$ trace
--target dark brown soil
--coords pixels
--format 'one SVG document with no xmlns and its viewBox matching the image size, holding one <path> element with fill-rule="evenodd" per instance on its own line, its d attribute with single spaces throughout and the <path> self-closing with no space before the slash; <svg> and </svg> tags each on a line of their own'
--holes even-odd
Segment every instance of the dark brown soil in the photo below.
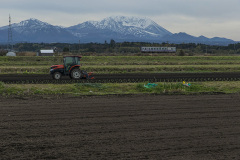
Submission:
<svg viewBox="0 0 240 160">
<path fill-rule="evenodd" d="M 95 79 L 93 80 L 72 80 L 67 76 L 63 76 L 61 80 L 53 80 L 51 75 L 47 74 L 4 74 L 0 75 L 0 81 L 7 83 L 60 83 L 69 83 L 84 82 L 97 83 L 101 83 L 108 82 L 106 83 L 125 82 L 135 82 L 152 81 L 156 82 L 171 81 L 184 81 L 182 80 L 189 81 L 233 81 L 240 80 L 240 73 L 238 72 L 225 72 L 223 73 L 217 72 L 213 73 L 137 73 L 115 74 L 94 74 Z"/>
<path fill-rule="evenodd" d="M 143 95 L 141 96 L 123 96 L 119 97 L 115 96 L 93 97 L 67 98 L 62 98 L 58 99 L 52 97 L 48 99 L 28 98 L 27 100 L 19 99 L 0 98 L 0 159 L 66 159 L 138 159 L 189 160 L 209 160 L 214 159 L 218 160 L 235 159 L 240 159 L 240 95 L 234 95 L 169 96 Z"/>
</svg>

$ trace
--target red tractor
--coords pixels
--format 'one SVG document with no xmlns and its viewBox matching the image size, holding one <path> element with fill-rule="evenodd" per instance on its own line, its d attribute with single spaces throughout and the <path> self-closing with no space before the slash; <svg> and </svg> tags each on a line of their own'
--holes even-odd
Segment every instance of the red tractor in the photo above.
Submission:
<svg viewBox="0 0 240 160">
<path fill-rule="evenodd" d="M 71 79 L 94 79 L 94 77 L 92 77 L 92 72 L 88 73 L 86 71 L 82 70 L 80 70 L 80 62 L 81 56 L 64 56 L 63 63 L 63 65 L 52 65 L 50 71 L 51 76 L 52 74 L 53 79 L 59 80 L 63 76 L 70 76 Z"/>
</svg>

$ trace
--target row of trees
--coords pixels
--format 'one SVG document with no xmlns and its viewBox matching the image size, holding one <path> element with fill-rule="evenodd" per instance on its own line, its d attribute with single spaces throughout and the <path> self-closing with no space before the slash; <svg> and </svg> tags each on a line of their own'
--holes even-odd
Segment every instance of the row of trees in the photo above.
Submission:
<svg viewBox="0 0 240 160">
<path fill-rule="evenodd" d="M 140 47 L 141 48 L 142 46 L 149 47 L 160 47 L 158 46 L 167 47 L 176 47 L 178 52 L 184 55 L 205 54 L 219 54 L 223 55 L 232 54 L 240 54 L 240 43 L 235 44 L 231 44 L 227 46 L 217 46 L 201 44 L 190 43 L 184 44 L 154 43 L 138 42 L 122 42 L 120 43 L 113 40 L 111 40 L 108 44 L 105 40 L 105 43 L 90 43 L 78 44 L 54 43 L 48 44 L 50 43 L 18 43 L 14 45 L 14 49 L 18 52 L 37 52 L 41 49 L 50 49 L 57 48 L 58 53 L 59 52 L 70 52 L 74 54 L 85 53 L 97 53 L 95 54 L 102 53 L 107 54 L 112 53 L 116 53 L 116 54 L 120 53 L 122 54 L 141 53 Z M 0 53 L 6 52 L 5 48 L 8 46 L 4 45 L 0 45 Z"/>
</svg>

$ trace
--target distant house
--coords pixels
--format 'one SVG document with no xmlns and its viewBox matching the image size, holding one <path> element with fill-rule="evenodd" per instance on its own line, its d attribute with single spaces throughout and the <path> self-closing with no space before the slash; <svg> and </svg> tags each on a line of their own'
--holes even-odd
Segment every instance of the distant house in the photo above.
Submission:
<svg viewBox="0 0 240 160">
<path fill-rule="evenodd" d="M 37 56 L 53 56 L 54 54 L 54 50 L 52 49 L 50 50 L 40 50 L 37 54 Z"/>
</svg>

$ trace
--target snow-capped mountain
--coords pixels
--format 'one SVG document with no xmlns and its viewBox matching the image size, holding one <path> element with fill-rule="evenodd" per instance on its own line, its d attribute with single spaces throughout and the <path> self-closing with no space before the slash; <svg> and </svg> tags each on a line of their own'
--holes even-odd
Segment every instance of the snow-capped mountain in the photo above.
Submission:
<svg viewBox="0 0 240 160">
<path fill-rule="evenodd" d="M 132 34 L 137 36 L 142 37 L 146 35 L 154 36 L 158 37 L 162 37 L 166 35 L 171 35 L 172 33 L 168 31 L 150 19 L 146 18 L 130 17 L 119 16 L 115 17 L 110 17 L 105 19 L 101 21 L 98 25 L 99 28 L 108 29 L 124 34 Z"/>
<path fill-rule="evenodd" d="M 128 39 L 131 41 L 144 41 L 149 40 L 158 39 L 164 36 L 171 35 L 172 35 L 172 33 L 168 31 L 150 19 L 145 18 L 131 17 L 118 16 L 116 17 L 110 17 L 106 18 L 101 21 L 88 21 L 78 25 L 67 28 L 71 33 L 80 38 L 87 36 L 94 38 L 94 36 L 103 39 L 103 38 L 108 39 L 113 39 L 119 41 L 127 41 Z"/>
<path fill-rule="evenodd" d="M 61 42 L 63 41 L 68 42 L 72 42 L 73 38 L 72 34 L 70 33 L 64 28 L 58 26 L 54 26 L 45 22 L 40 21 L 36 19 L 29 19 L 27 20 L 19 22 L 21 23 L 16 23 L 12 24 L 13 40 L 14 41 L 19 42 L 44 42 L 48 43 L 55 42 Z M 4 38 L 7 40 L 8 27 L 6 26 L 0 28 L 0 34 L 2 33 L 6 35 Z M 0 41 L 1 41 L 3 37 L 0 37 Z"/>
<path fill-rule="evenodd" d="M 131 42 L 154 42 L 159 43 L 163 42 L 176 43 L 196 43 L 226 45 L 235 42 L 229 39 L 223 38 L 214 37 L 216 38 L 208 38 L 203 36 L 197 37 L 192 36 L 185 33 L 176 33 L 174 34 L 165 29 L 150 19 L 148 18 L 129 17 L 119 16 L 114 17 L 109 17 L 104 19 L 100 21 L 89 21 L 73 26 L 64 28 L 64 27 L 55 26 L 39 20 L 35 19 L 30 19 L 23 21 L 19 23 L 12 24 L 13 40 L 15 42 L 35 42 L 39 43 L 43 42 L 48 43 L 56 42 L 73 43 L 78 43 L 79 39 L 82 43 L 93 42 L 103 43 L 112 39 L 118 42 L 128 41 Z M 6 43 L 8 40 L 8 26 L 0 27 L 0 43 Z"/>
</svg>

